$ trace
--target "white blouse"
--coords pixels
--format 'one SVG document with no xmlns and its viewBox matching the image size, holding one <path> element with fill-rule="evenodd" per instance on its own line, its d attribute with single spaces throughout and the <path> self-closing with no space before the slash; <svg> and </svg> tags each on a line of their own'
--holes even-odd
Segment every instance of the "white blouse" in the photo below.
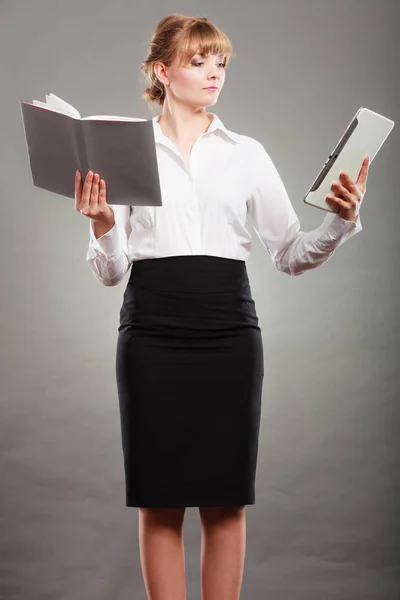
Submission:
<svg viewBox="0 0 400 600">
<path fill-rule="evenodd" d="M 300 224 L 279 174 L 264 146 L 254 138 L 228 131 L 215 113 L 207 113 L 214 117 L 207 131 L 198 137 L 192 148 L 188 169 L 176 145 L 162 132 L 158 114 L 153 120 L 162 199 L 162 206 L 137 206 L 111 205 L 115 215 L 115 226 L 96 240 L 93 230 L 93 222 L 90 218 L 90 239 L 86 260 L 96 279 L 106 286 L 115 286 L 121 281 L 131 265 L 132 261 L 176 255 L 209 255 L 246 260 L 250 254 L 252 239 L 249 230 L 245 227 L 246 217 L 250 215 L 253 228 L 277 269 L 291 276 L 298 275 L 323 263 L 331 257 L 336 248 L 362 229 L 359 214 L 356 222 L 348 221 L 333 213 L 327 212 L 321 225 L 312 231 L 304 232 L 300 230 Z"/>
</svg>

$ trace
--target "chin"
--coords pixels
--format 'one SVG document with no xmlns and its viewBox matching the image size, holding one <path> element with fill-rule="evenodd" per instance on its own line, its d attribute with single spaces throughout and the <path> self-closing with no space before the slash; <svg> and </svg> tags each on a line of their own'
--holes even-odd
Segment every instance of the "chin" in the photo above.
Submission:
<svg viewBox="0 0 400 600">
<path fill-rule="evenodd" d="M 218 99 L 219 98 L 215 98 L 212 100 L 208 99 L 208 101 L 204 103 L 205 108 L 206 107 L 210 106 L 214 106 L 217 103 Z"/>
<path fill-rule="evenodd" d="M 214 106 L 216 104 L 217 100 L 215 100 L 212 102 L 209 101 L 209 100 L 206 102 L 200 102 L 199 99 L 191 101 L 188 101 L 188 103 L 195 107 L 200 109 Z"/>
</svg>

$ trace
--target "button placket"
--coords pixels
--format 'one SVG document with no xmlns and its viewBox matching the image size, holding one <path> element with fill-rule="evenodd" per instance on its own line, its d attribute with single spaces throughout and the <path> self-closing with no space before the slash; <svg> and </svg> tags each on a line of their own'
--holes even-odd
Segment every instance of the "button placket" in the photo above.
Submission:
<svg viewBox="0 0 400 600">
<path fill-rule="evenodd" d="M 193 218 L 197 218 L 197 229 L 200 233 L 199 207 L 198 202 L 197 193 L 195 183 L 194 171 L 196 170 L 196 158 L 197 154 L 196 151 L 196 147 L 199 143 L 202 136 L 200 136 L 193 145 L 190 156 L 188 173 L 191 189 L 190 207 L 190 211 L 193 216 Z"/>
<path fill-rule="evenodd" d="M 201 224 L 199 214 L 199 210 L 197 194 L 193 173 L 193 148 L 190 161 L 190 172 L 188 172 L 189 184 L 188 188 L 189 188 L 188 200 L 189 204 L 188 209 L 188 214 L 193 235 L 192 240 L 192 250 L 193 254 L 202 254 L 201 228 Z"/>
</svg>

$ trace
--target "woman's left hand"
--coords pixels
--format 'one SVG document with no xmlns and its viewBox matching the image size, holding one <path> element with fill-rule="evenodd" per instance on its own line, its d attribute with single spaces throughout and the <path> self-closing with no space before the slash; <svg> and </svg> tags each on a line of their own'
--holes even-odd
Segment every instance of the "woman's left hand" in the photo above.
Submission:
<svg viewBox="0 0 400 600">
<path fill-rule="evenodd" d="M 369 161 L 369 156 L 365 156 L 356 184 L 352 181 L 347 173 L 342 171 L 339 175 L 342 184 L 334 181 L 331 187 L 335 195 L 328 195 L 326 198 L 328 203 L 339 206 L 338 215 L 347 221 L 356 221 L 359 213 L 360 206 L 366 191 L 366 184 L 368 175 Z"/>
</svg>

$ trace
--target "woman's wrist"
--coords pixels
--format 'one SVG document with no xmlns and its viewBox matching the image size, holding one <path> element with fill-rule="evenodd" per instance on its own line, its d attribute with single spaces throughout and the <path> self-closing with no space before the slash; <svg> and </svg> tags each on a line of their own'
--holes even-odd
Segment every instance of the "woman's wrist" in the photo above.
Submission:
<svg viewBox="0 0 400 600">
<path fill-rule="evenodd" d="M 100 221 L 94 221 L 93 219 L 93 231 L 96 238 L 97 239 L 103 235 L 107 233 L 113 228 L 115 224 L 115 220 L 114 220 L 110 223 L 104 223 Z"/>
</svg>

